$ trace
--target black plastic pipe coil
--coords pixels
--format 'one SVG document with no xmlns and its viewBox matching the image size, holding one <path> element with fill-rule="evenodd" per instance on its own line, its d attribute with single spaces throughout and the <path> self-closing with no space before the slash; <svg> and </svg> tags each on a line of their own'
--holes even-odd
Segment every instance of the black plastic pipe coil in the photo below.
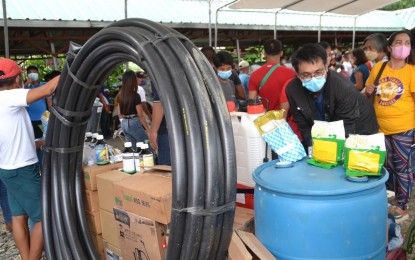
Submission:
<svg viewBox="0 0 415 260">
<path fill-rule="evenodd" d="M 42 190 L 42 225 L 47 259 L 100 259 L 92 243 L 88 226 L 84 215 L 83 192 L 82 151 L 86 126 L 95 99 L 102 84 L 117 65 L 130 61 L 135 63 L 145 69 L 160 96 L 166 117 L 170 141 L 173 172 L 172 213 L 167 254 L 167 259 L 225 259 L 232 231 L 236 191 L 236 158 L 230 116 L 216 75 L 202 53 L 186 38 L 172 29 L 144 19 L 127 19 L 114 23 L 97 33 L 82 46 L 71 44 L 67 59 L 53 102 L 44 151 Z"/>
</svg>

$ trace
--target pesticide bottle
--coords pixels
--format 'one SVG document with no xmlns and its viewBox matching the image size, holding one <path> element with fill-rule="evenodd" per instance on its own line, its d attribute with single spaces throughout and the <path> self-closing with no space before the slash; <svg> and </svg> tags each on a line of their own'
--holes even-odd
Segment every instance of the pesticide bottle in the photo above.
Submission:
<svg viewBox="0 0 415 260">
<path fill-rule="evenodd" d="M 122 154 L 123 166 L 123 170 L 124 172 L 129 174 L 133 174 L 136 172 L 135 161 L 135 152 L 132 147 L 132 143 L 130 142 L 125 142 L 124 145 L 125 148 Z"/>
<path fill-rule="evenodd" d="M 91 138 L 90 145 L 93 149 L 94 148 L 97 141 L 98 133 L 93 133 Z"/>
<path fill-rule="evenodd" d="M 103 135 L 98 135 L 97 137 L 97 141 L 95 145 L 95 153 L 96 161 L 97 165 L 104 165 L 109 164 L 109 158 L 107 146 L 106 142 L 104 140 Z"/>
<path fill-rule="evenodd" d="M 142 157 L 144 170 L 146 170 L 150 169 L 150 167 L 154 166 L 154 158 L 153 154 L 149 148 L 149 145 L 147 144 L 143 144 L 142 147 Z"/>
<path fill-rule="evenodd" d="M 86 132 L 85 134 L 85 138 L 84 142 L 86 145 L 90 145 L 92 138 L 92 133 L 90 132 Z"/>
<path fill-rule="evenodd" d="M 141 142 L 137 142 L 136 145 L 136 149 L 134 154 L 135 160 L 135 164 L 136 170 L 138 173 L 141 169 L 141 163 L 142 153 L 142 149 L 141 147 L 143 143 Z"/>
</svg>

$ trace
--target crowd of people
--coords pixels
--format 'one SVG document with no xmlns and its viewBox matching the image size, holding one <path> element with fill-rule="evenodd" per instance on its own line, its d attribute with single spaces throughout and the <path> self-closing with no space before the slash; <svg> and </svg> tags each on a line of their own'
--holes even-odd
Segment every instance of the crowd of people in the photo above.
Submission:
<svg viewBox="0 0 415 260">
<path fill-rule="evenodd" d="M 386 138 L 387 159 L 385 165 L 391 177 L 387 184 L 388 189 L 395 191 L 396 204 L 389 211 L 397 219 L 408 219 L 408 210 L 415 171 L 415 58 L 413 38 L 409 31 L 394 32 L 388 39 L 381 33 L 370 34 L 360 48 L 340 50 L 331 46 L 326 42 L 304 44 L 290 56 L 291 67 L 286 65 L 282 43 L 278 40 L 267 40 L 263 45 L 266 63 L 254 70 L 245 59 L 234 65 L 233 55 L 226 51 L 216 52 L 211 46 L 200 49 L 218 76 L 218 87 L 223 90 L 224 97 L 232 109 L 247 109 L 242 104 L 253 102 L 260 98 L 267 110 L 286 109 L 286 119 L 307 150 L 312 146 L 311 129 L 315 120 L 330 121 L 343 120 L 347 137 L 350 133 L 367 135 L 382 132 Z M 25 74 L 14 61 L 0 58 L 0 115 L 5 123 L 0 133 L 0 203 L 7 229 L 12 232 L 22 259 L 39 259 L 43 249 L 40 209 L 40 171 L 42 136 L 41 117 L 51 104 L 51 98 L 59 79 L 59 72 L 55 71 L 47 75 L 44 82 L 40 81 L 38 68 L 31 66 L 26 68 L 26 82 L 23 78 Z M 156 88 L 151 85 L 153 103 L 150 107 L 143 87 L 147 77 L 144 72 L 127 70 L 122 76 L 120 90 L 111 98 L 103 87 L 98 95 L 104 110 L 101 120 L 101 130 L 106 138 L 110 138 L 112 133 L 119 125 L 126 139 L 135 147 L 136 143 L 147 140 L 157 154 L 158 164 L 171 165 L 168 131 L 163 108 Z"/>
<path fill-rule="evenodd" d="M 399 222 L 409 218 L 408 210 L 415 171 L 415 56 L 413 36 L 409 31 L 404 30 L 393 33 L 389 38 L 379 32 L 368 36 L 360 48 L 346 49 L 342 52 L 325 42 L 305 44 L 293 53 L 290 59 L 292 68 L 287 67 L 281 62 L 283 57 L 282 44 L 279 40 L 267 40 L 264 45 L 266 63 L 246 76 L 246 70 L 240 70 L 241 80 L 249 77 L 247 95 L 248 103 L 260 97 L 268 101 L 270 110 L 286 109 L 286 120 L 302 142 L 307 152 L 312 145 L 311 130 L 315 120 L 330 121 L 343 120 L 347 137 L 351 134 L 371 135 L 380 132 L 384 134 L 387 154 L 385 165 L 390 177 L 386 184 L 387 188 L 395 192 L 395 200 L 389 212 Z M 242 60 L 236 68 L 245 68 L 247 62 Z M 218 77 L 222 76 L 218 69 Z"/>
</svg>

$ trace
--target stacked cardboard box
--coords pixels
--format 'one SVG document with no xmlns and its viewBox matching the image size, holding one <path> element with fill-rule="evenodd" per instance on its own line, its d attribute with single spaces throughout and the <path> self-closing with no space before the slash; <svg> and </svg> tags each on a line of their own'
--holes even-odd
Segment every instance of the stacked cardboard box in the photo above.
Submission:
<svg viewBox="0 0 415 260">
<path fill-rule="evenodd" d="M 102 233 L 103 237 L 106 242 L 106 248 L 114 248 L 110 251 L 120 252 L 119 233 L 119 229 L 116 223 L 114 218 L 113 209 L 116 205 L 114 198 L 113 184 L 117 182 L 131 177 L 133 175 L 130 175 L 118 170 L 113 170 L 105 173 L 101 174 L 96 177 L 96 181 L 98 190 L 99 206 L 99 213 L 101 221 L 101 225 Z"/>
<path fill-rule="evenodd" d="M 110 170 L 117 169 L 123 166 L 119 163 L 117 164 L 112 164 L 101 166 L 93 165 L 95 166 L 88 166 L 83 168 L 84 178 L 84 197 L 85 215 L 91 232 L 91 236 L 92 240 L 100 255 L 102 259 L 105 255 L 102 235 L 101 218 L 99 210 L 99 201 L 96 182 L 96 177 Z"/>
<path fill-rule="evenodd" d="M 164 259 L 167 248 L 167 225 L 170 221 L 172 197 L 171 198 L 172 190 L 171 173 L 160 169 L 149 172 L 136 174 L 127 179 L 113 183 L 114 193 L 113 202 L 114 200 L 117 206 L 113 209 L 115 220 L 117 224 L 121 250 L 121 254 L 124 260 L 143 259 Z"/>
<path fill-rule="evenodd" d="M 167 241 L 167 225 L 170 221 L 171 209 L 171 192 L 172 188 L 170 168 L 155 168 L 152 172 L 146 173 L 141 172 L 133 175 L 126 174 L 118 170 L 110 170 L 106 172 L 95 175 L 95 180 L 90 182 L 90 187 L 96 186 L 98 188 L 97 195 L 98 199 L 91 195 L 93 192 L 85 191 L 89 194 L 86 204 L 90 204 L 92 209 L 96 209 L 94 201 L 99 201 L 98 209 L 105 252 L 104 259 L 109 260 L 122 259 L 126 260 L 135 259 L 163 259 L 166 253 Z M 95 215 L 90 218 L 95 220 Z"/>
</svg>

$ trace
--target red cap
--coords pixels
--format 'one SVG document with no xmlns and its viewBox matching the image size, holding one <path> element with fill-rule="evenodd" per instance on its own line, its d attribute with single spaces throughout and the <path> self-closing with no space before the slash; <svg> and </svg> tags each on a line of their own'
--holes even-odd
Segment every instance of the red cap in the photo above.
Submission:
<svg viewBox="0 0 415 260">
<path fill-rule="evenodd" d="M 18 75 L 22 73 L 24 73 L 23 72 L 17 64 L 16 62 L 10 59 L 5 58 L 1 58 L 0 61 L 0 79 L 10 78 Z"/>
</svg>

